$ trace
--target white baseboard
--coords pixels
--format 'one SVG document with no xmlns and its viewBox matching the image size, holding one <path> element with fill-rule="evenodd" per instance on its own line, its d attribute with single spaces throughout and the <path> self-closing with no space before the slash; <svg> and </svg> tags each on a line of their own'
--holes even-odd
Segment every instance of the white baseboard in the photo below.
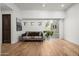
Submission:
<svg viewBox="0 0 79 59">
<path fill-rule="evenodd" d="M 64 39 L 66 40 L 73 43 L 74 44 L 79 45 L 79 42 L 73 41 L 74 40 L 70 40 Z"/>
</svg>

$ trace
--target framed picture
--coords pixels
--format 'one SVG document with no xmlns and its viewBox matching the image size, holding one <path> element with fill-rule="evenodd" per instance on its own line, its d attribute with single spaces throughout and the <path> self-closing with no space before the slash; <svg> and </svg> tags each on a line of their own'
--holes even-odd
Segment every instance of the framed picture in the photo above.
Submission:
<svg viewBox="0 0 79 59">
<path fill-rule="evenodd" d="M 16 31 L 22 31 L 22 24 L 20 19 L 16 18 Z"/>
<path fill-rule="evenodd" d="M 42 24 L 42 22 L 38 22 L 38 25 L 41 26 Z"/>
</svg>

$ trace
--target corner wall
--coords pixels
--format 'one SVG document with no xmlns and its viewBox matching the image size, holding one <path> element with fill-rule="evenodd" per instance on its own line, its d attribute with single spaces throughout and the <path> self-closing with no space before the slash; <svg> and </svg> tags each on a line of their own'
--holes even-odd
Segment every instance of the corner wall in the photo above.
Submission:
<svg viewBox="0 0 79 59">
<path fill-rule="evenodd" d="M 1 15 L 2 15 L 0 10 L 0 44 L 2 43 L 2 16 Z"/>
<path fill-rule="evenodd" d="M 67 15 L 67 16 L 65 20 L 65 24 L 64 22 L 65 25 L 64 30 L 65 28 L 65 32 L 64 36 L 65 34 L 65 39 L 69 41 L 79 45 L 79 4 L 77 4 L 73 5 L 69 10 L 68 8 Z"/>
</svg>

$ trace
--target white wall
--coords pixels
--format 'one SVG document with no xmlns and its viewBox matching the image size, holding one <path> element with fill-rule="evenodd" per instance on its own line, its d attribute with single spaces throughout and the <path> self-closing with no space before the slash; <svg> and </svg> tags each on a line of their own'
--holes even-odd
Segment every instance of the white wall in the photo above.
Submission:
<svg viewBox="0 0 79 59">
<path fill-rule="evenodd" d="M 2 42 L 2 21 L 1 10 L 0 13 L 0 45 Z"/>
<path fill-rule="evenodd" d="M 23 18 L 64 18 L 65 16 L 64 12 L 62 11 L 47 11 L 43 10 L 45 11 L 41 10 L 28 10 L 26 11 L 21 11 L 22 13 L 21 14 Z"/>
<path fill-rule="evenodd" d="M 18 42 L 18 38 L 16 28 L 16 19 L 17 15 L 15 11 L 12 13 L 11 24 L 11 43 L 15 43 Z"/>
<path fill-rule="evenodd" d="M 60 19 L 62 20 L 59 20 L 59 37 L 60 39 L 64 39 L 64 19 Z"/>
<path fill-rule="evenodd" d="M 19 41 L 18 36 L 19 36 L 19 32 L 17 31 L 16 30 L 16 16 L 18 18 L 22 18 L 20 16 L 20 12 L 16 11 L 12 11 L 12 15 L 11 22 L 11 43 L 15 43 Z"/>
<path fill-rule="evenodd" d="M 65 28 L 64 29 L 65 31 L 64 36 L 65 34 L 65 39 L 76 44 L 79 44 L 79 4 L 76 4 L 73 6 L 69 9 L 68 8 L 67 15 L 67 16 L 65 20 Z"/>
</svg>

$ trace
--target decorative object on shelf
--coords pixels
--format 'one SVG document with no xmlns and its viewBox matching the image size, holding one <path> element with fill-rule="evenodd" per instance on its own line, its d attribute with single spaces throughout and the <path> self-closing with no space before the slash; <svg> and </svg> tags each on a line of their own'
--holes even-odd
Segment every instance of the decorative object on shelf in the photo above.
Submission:
<svg viewBox="0 0 79 59">
<path fill-rule="evenodd" d="M 49 21 L 48 21 L 45 26 L 46 27 L 50 26 L 49 25 Z"/>
<path fill-rule="evenodd" d="M 34 23 L 35 22 L 31 22 L 31 27 Z"/>
<path fill-rule="evenodd" d="M 51 30 L 55 29 L 52 27 L 54 26 L 52 22 L 51 25 Z"/>
<path fill-rule="evenodd" d="M 21 20 L 22 19 L 16 18 L 16 31 L 22 31 L 22 27 Z"/>
<path fill-rule="evenodd" d="M 42 24 L 42 22 L 38 22 L 38 25 L 41 26 Z"/>
<path fill-rule="evenodd" d="M 54 25 L 54 29 L 58 28 L 57 27 L 57 25 Z"/>
<path fill-rule="evenodd" d="M 24 26 L 25 26 L 27 22 L 24 22 Z"/>
</svg>

